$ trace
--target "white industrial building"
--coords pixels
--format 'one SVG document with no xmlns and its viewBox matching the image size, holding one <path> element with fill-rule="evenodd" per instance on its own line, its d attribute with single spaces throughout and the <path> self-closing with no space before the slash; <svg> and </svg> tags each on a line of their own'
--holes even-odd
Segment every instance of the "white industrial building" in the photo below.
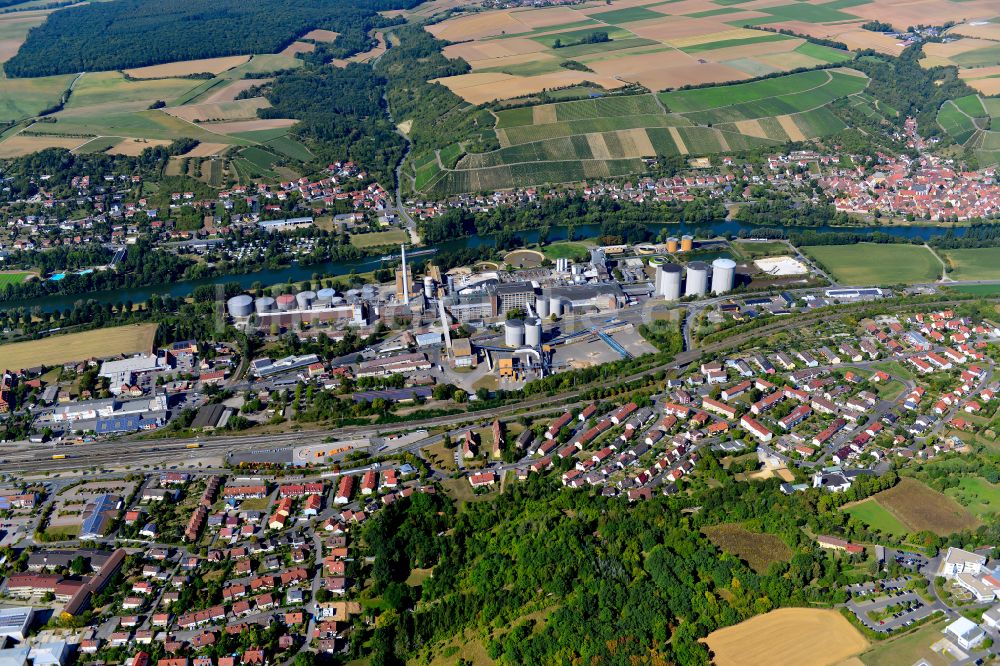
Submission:
<svg viewBox="0 0 1000 666">
<path fill-rule="evenodd" d="M 111 393 L 116 395 L 120 393 L 123 385 L 132 383 L 135 376 L 145 373 L 165 369 L 166 365 L 164 359 L 152 354 L 141 354 L 129 358 L 103 362 L 99 371 L 99 376 L 109 379 L 109 389 Z"/>
<path fill-rule="evenodd" d="M 986 635 L 982 628 L 972 621 L 964 617 L 961 617 L 947 626 L 942 632 L 951 639 L 961 648 L 967 650 L 973 649 L 985 639 Z"/>
<path fill-rule="evenodd" d="M 24 641 L 30 627 L 33 617 L 33 608 L 29 607 L 0 608 L 0 639 L 6 638 L 10 638 L 20 642 Z"/>
<path fill-rule="evenodd" d="M 154 414 L 158 415 L 167 412 L 167 396 L 161 393 L 148 398 L 142 398 L 124 401 L 117 398 L 113 398 L 75 402 L 59 406 L 54 409 L 52 416 L 53 421 L 59 423 L 66 423 L 118 416 Z"/>
</svg>

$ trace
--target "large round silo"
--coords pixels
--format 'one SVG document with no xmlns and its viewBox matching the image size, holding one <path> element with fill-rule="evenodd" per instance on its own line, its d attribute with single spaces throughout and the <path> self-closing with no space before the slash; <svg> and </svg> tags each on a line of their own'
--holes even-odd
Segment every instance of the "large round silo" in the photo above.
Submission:
<svg viewBox="0 0 1000 666">
<path fill-rule="evenodd" d="M 275 300 L 275 302 L 279 311 L 290 311 L 295 308 L 296 302 L 295 295 L 287 294 L 281 294 Z"/>
<path fill-rule="evenodd" d="M 681 238 L 680 251 L 691 251 L 693 248 L 693 236 L 689 235 L 683 235 Z"/>
<path fill-rule="evenodd" d="M 654 289 L 656 294 L 662 293 L 663 276 L 663 269 L 662 265 L 657 265 L 655 271 L 655 284 Z"/>
<path fill-rule="evenodd" d="M 557 296 L 553 296 L 549 298 L 549 311 L 551 315 L 558 317 L 562 316 L 563 307 L 561 298 Z"/>
<path fill-rule="evenodd" d="M 345 299 L 342 297 L 334 296 L 330 301 L 331 306 L 339 306 L 345 304 Z"/>
<path fill-rule="evenodd" d="M 549 299 L 542 297 L 538 297 L 535 301 L 535 307 L 538 317 L 542 318 L 546 318 L 550 316 L 550 304 Z"/>
<path fill-rule="evenodd" d="M 662 296 L 667 300 L 678 300 L 681 296 L 681 280 L 682 266 L 675 264 L 665 264 L 658 269 L 662 274 L 662 279 L 657 293 Z"/>
<path fill-rule="evenodd" d="M 316 300 L 317 296 L 316 292 L 309 290 L 297 293 L 295 298 L 299 308 L 303 310 L 309 309 Z"/>
<path fill-rule="evenodd" d="M 251 296 L 244 294 L 227 299 L 227 308 L 230 316 L 238 318 L 244 318 L 249 316 L 253 311 L 253 300 Z"/>
<path fill-rule="evenodd" d="M 331 288 L 323 288 L 318 291 L 316 298 L 319 303 L 325 305 L 331 303 L 336 294 L 335 290 Z"/>
<path fill-rule="evenodd" d="M 541 320 L 537 318 L 529 318 L 525 320 L 525 331 L 524 342 L 526 346 L 533 347 L 537 347 L 541 345 L 542 331 L 542 327 Z"/>
<path fill-rule="evenodd" d="M 685 296 L 702 296 L 706 294 L 708 282 L 709 265 L 703 262 L 697 261 L 687 263 L 686 275 Z"/>
<path fill-rule="evenodd" d="M 679 248 L 679 243 L 678 238 L 674 237 L 669 237 L 666 244 L 668 253 L 676 253 Z"/>
<path fill-rule="evenodd" d="M 344 295 L 348 302 L 354 302 L 358 300 L 361 295 L 361 291 L 357 289 L 349 289 Z"/>
<path fill-rule="evenodd" d="M 505 346 L 517 348 L 524 346 L 525 330 L 524 322 L 520 320 L 508 320 L 505 324 Z"/>
<path fill-rule="evenodd" d="M 424 296 L 429 299 L 434 297 L 435 293 L 435 281 L 433 277 L 429 276 L 425 276 L 423 279 Z"/>
<path fill-rule="evenodd" d="M 257 298 L 255 302 L 255 308 L 258 314 L 269 313 L 275 311 L 275 299 L 264 295 L 263 297 Z"/>
<path fill-rule="evenodd" d="M 736 264 L 732 259 L 726 258 L 716 258 L 712 264 L 712 293 L 716 295 L 728 292 L 733 289 L 735 277 Z"/>
</svg>

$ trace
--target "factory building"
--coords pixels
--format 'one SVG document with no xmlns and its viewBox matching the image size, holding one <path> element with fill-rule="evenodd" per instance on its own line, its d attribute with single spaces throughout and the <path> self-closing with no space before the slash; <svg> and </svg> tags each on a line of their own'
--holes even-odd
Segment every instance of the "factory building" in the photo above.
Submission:
<svg viewBox="0 0 1000 666">
<path fill-rule="evenodd" d="M 558 314 L 555 306 L 558 301 L 560 313 L 567 305 L 574 311 L 593 309 L 600 311 L 615 310 L 624 306 L 626 302 L 625 295 L 620 285 L 616 283 L 602 283 L 598 284 L 591 284 L 551 287 L 542 294 L 550 299 L 550 313 Z"/>
<path fill-rule="evenodd" d="M 495 304 L 493 316 L 500 316 L 514 309 L 520 309 L 527 310 L 528 306 L 535 302 L 535 292 L 531 284 L 527 282 L 515 282 L 504 284 L 499 284 L 491 289 Z"/>
</svg>

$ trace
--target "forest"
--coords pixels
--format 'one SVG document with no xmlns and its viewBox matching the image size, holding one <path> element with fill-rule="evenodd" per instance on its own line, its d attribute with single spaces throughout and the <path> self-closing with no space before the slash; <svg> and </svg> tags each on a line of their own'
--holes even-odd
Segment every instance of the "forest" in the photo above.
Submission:
<svg viewBox="0 0 1000 666">
<path fill-rule="evenodd" d="M 46 22 L 32 30 L 16 55 L 3 65 L 9 77 L 34 77 L 77 72 L 125 69 L 169 62 L 244 54 L 276 53 L 309 30 L 319 28 L 338 32 L 342 35 L 326 53 L 331 57 L 343 57 L 364 49 L 370 44 L 368 30 L 393 22 L 378 15 L 379 11 L 408 8 L 419 4 L 419 0 L 269 0 L 217 0 L 209 4 L 198 0 L 163 0 L 153 3 L 142 0 L 115 0 L 108 2 L 82 4 L 62 9 L 50 15 Z"/>
<path fill-rule="evenodd" d="M 381 595 L 381 612 L 365 646 L 352 639 L 352 648 L 371 657 L 372 666 L 398 664 L 411 658 L 428 664 L 435 654 L 453 654 L 452 645 L 481 640 L 488 656 L 500 665 L 561 663 L 602 664 L 708 664 L 711 654 L 699 640 L 714 630 L 782 606 L 825 605 L 842 600 L 841 584 L 848 581 L 857 562 L 818 550 L 806 533 L 840 533 L 851 519 L 836 509 L 842 499 L 816 491 L 784 497 L 775 481 L 750 484 L 738 482 L 708 453 L 688 493 L 637 503 L 562 489 L 554 479 L 534 475 L 525 483 L 512 484 L 494 501 L 463 504 L 458 511 L 439 495 L 415 495 L 382 511 L 364 528 L 364 541 L 372 558 L 373 594 Z M 792 557 L 758 574 L 737 558 L 720 551 L 700 532 L 704 526 L 738 522 L 749 529 L 776 535 L 794 551 Z M 856 488 L 851 500 L 895 484 L 895 473 Z M 433 574 L 416 589 L 403 584 L 413 570 L 433 568 Z M 701 506 L 696 514 L 684 510 Z"/>
</svg>

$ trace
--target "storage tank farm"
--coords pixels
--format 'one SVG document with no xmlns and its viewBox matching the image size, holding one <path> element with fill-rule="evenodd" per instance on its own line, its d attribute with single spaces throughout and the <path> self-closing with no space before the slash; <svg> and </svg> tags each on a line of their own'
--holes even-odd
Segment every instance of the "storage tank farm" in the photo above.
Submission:
<svg viewBox="0 0 1000 666">
<path fill-rule="evenodd" d="M 540 347 L 542 335 L 542 328 L 541 319 L 532 317 L 525 320 L 524 337 L 524 345 L 535 348 Z"/>
<path fill-rule="evenodd" d="M 716 295 L 726 293 L 733 290 L 735 279 L 736 264 L 732 259 L 726 258 L 716 258 L 712 264 L 712 293 Z"/>
<path fill-rule="evenodd" d="M 708 281 L 709 265 L 700 261 L 694 261 L 687 264 L 686 273 L 685 296 L 703 296 L 707 293 Z"/>
<path fill-rule="evenodd" d="M 681 237 L 680 250 L 683 252 L 687 252 L 693 250 L 693 236 L 689 235 L 684 235 Z"/>
<path fill-rule="evenodd" d="M 266 296 L 263 296 L 256 299 L 255 304 L 255 309 L 258 314 L 263 314 L 273 312 L 276 307 L 274 298 Z"/>
<path fill-rule="evenodd" d="M 550 316 L 550 300 L 544 297 L 538 297 L 535 302 L 535 307 L 538 317 L 545 319 Z"/>
<path fill-rule="evenodd" d="M 297 293 L 295 297 L 297 305 L 300 310 L 304 310 L 309 309 L 316 300 L 317 296 L 316 291 L 307 290 Z"/>
<path fill-rule="evenodd" d="M 283 294 L 276 297 L 275 302 L 279 311 L 285 312 L 293 310 L 296 304 L 296 297 L 290 294 Z"/>
<path fill-rule="evenodd" d="M 681 296 L 681 279 L 682 267 L 677 264 L 665 264 L 662 266 L 658 267 L 659 287 L 657 291 L 658 295 L 662 296 L 667 300 L 678 300 Z"/>
<path fill-rule="evenodd" d="M 675 237 L 671 237 L 667 239 L 666 245 L 667 245 L 667 253 L 676 253 L 679 248 L 679 240 Z"/>
<path fill-rule="evenodd" d="M 227 304 L 227 308 L 230 315 L 235 318 L 243 318 L 248 317 L 252 314 L 254 309 L 252 296 L 241 294 L 228 299 Z"/>
<path fill-rule="evenodd" d="M 507 347 L 518 348 L 524 346 L 525 336 L 525 326 L 523 320 L 508 320 L 505 324 L 505 344 Z"/>
</svg>

